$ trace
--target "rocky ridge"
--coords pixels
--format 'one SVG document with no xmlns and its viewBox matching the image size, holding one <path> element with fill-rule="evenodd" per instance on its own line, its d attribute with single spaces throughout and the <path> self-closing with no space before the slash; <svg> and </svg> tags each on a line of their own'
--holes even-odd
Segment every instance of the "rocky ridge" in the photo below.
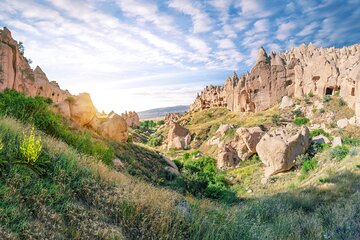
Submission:
<svg viewBox="0 0 360 240">
<path fill-rule="evenodd" d="M 340 48 L 316 48 L 311 44 L 307 45 L 303 44 L 302 45 L 284 53 L 278 53 L 272 52 L 269 56 L 263 47 L 259 49 L 257 61 L 249 73 L 244 74 L 239 77 L 235 72 L 232 77 L 227 78 L 223 86 L 206 86 L 204 90 L 198 94 L 190 109 L 196 111 L 214 107 L 225 107 L 234 112 L 257 112 L 265 110 L 275 105 L 285 96 L 299 98 L 303 98 L 306 94 L 313 93 L 315 96 L 334 95 L 337 90 L 340 95 L 350 108 L 354 109 L 358 119 L 360 115 L 360 44 L 356 44 L 351 46 Z"/>
</svg>

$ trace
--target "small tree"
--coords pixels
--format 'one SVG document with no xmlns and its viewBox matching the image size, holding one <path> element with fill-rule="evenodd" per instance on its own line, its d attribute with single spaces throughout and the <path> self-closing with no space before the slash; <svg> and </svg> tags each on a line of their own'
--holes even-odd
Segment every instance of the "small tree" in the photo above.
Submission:
<svg viewBox="0 0 360 240">
<path fill-rule="evenodd" d="M 25 48 L 23 44 L 24 43 L 20 41 L 18 44 L 18 49 L 21 55 L 24 55 Z"/>
</svg>

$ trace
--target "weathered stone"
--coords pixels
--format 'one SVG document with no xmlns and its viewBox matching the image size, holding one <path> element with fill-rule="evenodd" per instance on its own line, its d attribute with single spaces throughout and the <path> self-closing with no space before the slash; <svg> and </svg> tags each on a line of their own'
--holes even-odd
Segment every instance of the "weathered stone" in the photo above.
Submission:
<svg viewBox="0 0 360 240">
<path fill-rule="evenodd" d="M 224 144 L 223 148 L 221 148 L 217 156 L 217 168 L 222 169 L 227 169 L 236 167 L 239 164 L 240 160 L 237 154 L 237 151 L 229 144 Z"/>
<path fill-rule="evenodd" d="M 171 123 L 167 139 L 167 148 L 170 149 L 187 149 L 189 146 L 191 140 L 191 136 L 189 130 L 176 123 Z"/>
<path fill-rule="evenodd" d="M 285 95 L 282 99 L 281 103 L 279 107 L 280 109 L 284 109 L 285 108 L 294 106 L 294 102 L 290 97 L 286 96 Z"/>
<path fill-rule="evenodd" d="M 309 146 L 310 142 L 309 131 L 307 127 L 303 127 L 299 130 L 293 129 L 277 129 L 274 131 L 265 134 L 257 145 L 256 149 L 261 161 L 266 165 L 265 172 L 265 178 L 275 174 L 290 170 L 294 166 L 296 157 L 301 154 L 305 153 Z M 291 133 L 296 130 L 296 133 Z"/>
<path fill-rule="evenodd" d="M 228 124 L 221 124 L 218 129 L 213 136 L 209 139 L 208 144 L 211 145 L 218 145 L 220 143 L 221 139 L 225 134 L 232 126 Z"/>
<path fill-rule="evenodd" d="M 360 120 L 360 63 L 358 60 L 360 56 L 360 44 L 350 46 L 341 48 L 315 48 L 311 45 L 304 45 L 292 49 L 284 54 L 277 54 L 273 53 L 268 57 L 264 49 L 260 49 L 256 63 L 248 74 L 243 74 L 239 79 L 235 73 L 232 78 L 227 78 L 223 86 L 208 86 L 199 94 L 190 108 L 193 112 L 212 107 L 225 107 L 234 112 L 255 112 L 265 110 L 275 105 L 284 96 L 301 98 L 310 93 L 320 97 L 327 95 L 332 95 L 337 91 L 351 109 L 355 109 L 356 117 Z M 319 109 L 323 107 L 320 103 L 315 107 Z"/>
<path fill-rule="evenodd" d="M 140 126 L 140 120 L 138 115 L 135 111 L 131 111 L 127 112 L 127 111 L 124 113 L 120 115 L 125 119 L 125 120 L 127 124 L 129 127 Z"/>
<path fill-rule="evenodd" d="M 334 147 L 338 146 L 342 146 L 342 141 L 341 137 L 335 137 L 333 138 L 333 142 L 332 146 Z"/>
<path fill-rule="evenodd" d="M 71 120 L 81 126 L 84 126 L 89 123 L 93 119 L 96 114 L 96 110 L 88 93 L 82 93 L 77 96 L 70 97 L 66 100 L 69 102 L 69 105 L 71 113 Z"/>
<path fill-rule="evenodd" d="M 337 121 L 337 126 L 341 129 L 346 128 L 344 127 L 348 126 L 349 122 L 348 119 L 344 118 L 345 119 L 341 119 Z"/>
<path fill-rule="evenodd" d="M 168 113 L 167 115 L 166 113 L 164 120 L 167 125 L 170 125 L 171 122 L 177 122 L 178 120 L 181 116 L 181 114 L 179 113 Z"/>
<path fill-rule="evenodd" d="M 115 114 L 110 118 L 109 118 L 101 125 L 100 129 L 100 133 L 103 137 L 108 138 L 120 143 L 125 142 L 127 141 L 128 137 L 128 127 L 124 119 L 120 116 L 116 114 Z"/>
</svg>

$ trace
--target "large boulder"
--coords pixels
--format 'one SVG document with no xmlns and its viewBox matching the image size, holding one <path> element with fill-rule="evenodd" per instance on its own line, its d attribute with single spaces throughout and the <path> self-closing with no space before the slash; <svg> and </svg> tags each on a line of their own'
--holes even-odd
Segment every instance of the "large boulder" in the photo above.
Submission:
<svg viewBox="0 0 360 240">
<path fill-rule="evenodd" d="M 170 149 L 187 149 L 189 145 L 191 140 L 191 136 L 189 130 L 174 122 L 170 124 L 170 127 L 167 140 L 167 148 Z"/>
<path fill-rule="evenodd" d="M 265 132 L 259 127 L 252 127 L 250 128 L 241 128 L 237 129 L 235 137 L 232 143 L 232 146 L 236 149 L 239 159 L 244 160 L 246 160 L 255 153 L 256 153 L 256 147 Z"/>
<path fill-rule="evenodd" d="M 71 97 L 68 98 L 71 115 L 71 120 L 76 123 L 82 126 L 89 124 L 96 114 L 96 110 L 88 93 L 82 93 L 77 96 Z"/>
<path fill-rule="evenodd" d="M 100 128 L 100 134 L 104 137 L 108 138 L 120 143 L 122 142 L 126 142 L 128 138 L 128 127 L 125 120 L 120 116 L 116 114 L 115 114 L 110 118 L 109 118 L 103 123 L 102 124 Z"/>
<path fill-rule="evenodd" d="M 221 124 L 218 129 L 213 136 L 209 139 L 208 144 L 209 145 L 216 145 L 220 144 L 221 140 L 221 139 L 232 126 L 228 124 Z"/>
<path fill-rule="evenodd" d="M 281 103 L 279 107 L 280 109 L 284 109 L 285 108 L 294 106 L 294 102 L 290 97 L 286 96 L 285 95 L 282 99 Z"/>
<path fill-rule="evenodd" d="M 289 170 L 294 166 L 296 157 L 301 154 L 304 154 L 307 150 L 310 144 L 310 140 L 309 129 L 306 127 L 302 127 L 299 129 L 277 129 L 265 134 L 257 145 L 256 150 L 261 160 L 266 166 L 265 171 L 265 176 L 266 178 L 272 175 Z"/>
<path fill-rule="evenodd" d="M 252 127 L 250 128 L 241 128 L 237 129 L 234 138 L 230 142 L 224 143 L 226 142 L 222 142 L 218 143 L 219 149 L 217 156 L 217 167 L 222 169 L 226 169 L 233 168 L 237 167 L 240 162 L 246 160 L 254 154 L 256 153 L 256 146 L 265 132 L 259 127 Z M 226 125 L 222 125 L 225 127 L 219 129 L 217 132 L 222 133 L 220 130 L 225 129 Z"/>
</svg>

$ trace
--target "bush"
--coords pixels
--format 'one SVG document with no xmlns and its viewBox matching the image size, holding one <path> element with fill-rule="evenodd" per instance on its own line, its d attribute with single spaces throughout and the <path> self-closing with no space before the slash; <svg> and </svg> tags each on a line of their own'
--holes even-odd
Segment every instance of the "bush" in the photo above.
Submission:
<svg viewBox="0 0 360 240">
<path fill-rule="evenodd" d="M 317 165 L 317 160 L 313 158 L 311 159 L 305 160 L 301 168 L 301 172 L 304 174 L 308 173 L 311 170 L 315 169 Z"/>
<path fill-rule="evenodd" d="M 220 172 L 216 167 L 216 162 L 214 159 L 207 157 L 201 157 L 197 159 L 190 158 L 185 161 L 182 167 L 182 173 L 184 177 L 186 191 L 196 196 L 202 197 L 201 196 L 219 200 L 230 203 L 236 201 L 236 197 L 235 193 L 231 191 L 223 173 Z"/>
<path fill-rule="evenodd" d="M 331 96 L 329 95 L 325 95 L 323 98 L 323 102 L 326 103 L 330 101 L 331 100 Z"/>
<path fill-rule="evenodd" d="M 320 127 L 319 129 L 315 129 L 311 131 L 310 132 L 310 136 L 313 137 L 317 136 L 322 135 L 326 136 L 327 138 L 331 138 L 331 135 L 322 129 Z"/>
<path fill-rule="evenodd" d="M 305 124 L 309 123 L 309 119 L 305 117 L 298 117 L 300 118 L 295 118 L 293 121 L 294 124 L 299 126 L 303 125 L 307 125 Z"/>
<path fill-rule="evenodd" d="M 42 148 L 41 137 L 36 137 L 36 136 L 34 132 L 34 128 L 32 128 L 30 132 L 29 136 L 23 135 L 23 138 L 20 145 L 20 151 L 22 159 L 26 164 L 35 165 L 40 155 Z"/>
<path fill-rule="evenodd" d="M 351 146 L 356 146 L 354 147 L 359 146 L 360 146 L 360 139 L 352 138 L 343 138 L 342 140 L 343 144 L 349 145 Z"/>
<path fill-rule="evenodd" d="M 332 159 L 342 160 L 343 159 L 348 155 L 349 151 L 349 149 L 345 146 L 337 146 L 331 150 L 330 155 Z"/>
<path fill-rule="evenodd" d="M 279 125 L 280 121 L 280 116 L 278 115 L 273 115 L 272 118 L 272 122 L 277 125 Z"/>
<path fill-rule="evenodd" d="M 339 106 L 346 106 L 347 105 L 345 101 L 341 98 L 339 98 L 338 101 Z"/>
<path fill-rule="evenodd" d="M 150 136 L 147 144 L 152 147 L 156 147 L 161 145 L 162 143 L 162 139 L 159 137 L 153 135 L 151 136 Z"/>
<path fill-rule="evenodd" d="M 296 109 L 292 111 L 292 114 L 297 117 L 303 116 L 302 115 L 302 113 L 300 109 Z"/>
<path fill-rule="evenodd" d="M 323 108 L 319 109 L 319 111 L 320 113 L 324 113 L 326 111 L 324 110 L 326 109 Z"/>
<path fill-rule="evenodd" d="M 308 97 L 312 98 L 313 96 L 314 98 L 314 95 L 312 91 L 311 90 L 308 94 Z"/>
</svg>

